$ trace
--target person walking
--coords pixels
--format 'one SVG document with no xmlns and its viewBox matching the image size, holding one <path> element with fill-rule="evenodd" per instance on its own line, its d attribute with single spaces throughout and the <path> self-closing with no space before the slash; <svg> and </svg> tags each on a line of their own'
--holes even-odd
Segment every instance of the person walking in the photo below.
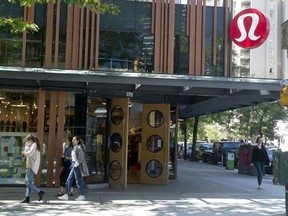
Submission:
<svg viewBox="0 0 288 216">
<path fill-rule="evenodd" d="M 262 138 L 260 135 L 256 140 L 256 146 L 253 147 L 251 160 L 251 164 L 255 166 L 257 172 L 258 182 L 258 189 L 261 189 L 262 178 L 265 173 L 265 165 L 269 165 L 270 163 L 270 162 L 265 146 L 263 145 Z"/>
<path fill-rule="evenodd" d="M 63 196 L 64 194 L 64 187 L 70 172 L 71 166 L 72 165 L 71 160 L 72 160 L 71 155 L 73 148 L 72 137 L 68 137 L 65 143 L 63 143 L 63 153 L 61 159 L 63 168 L 61 172 L 59 177 L 60 179 L 60 190 L 57 195 L 58 196 Z M 68 192 L 68 196 L 72 196 L 74 195 L 73 190 L 73 186 L 72 186 L 69 193 Z"/>
<path fill-rule="evenodd" d="M 66 182 L 66 190 L 65 195 L 57 197 L 61 200 L 68 200 L 68 194 L 70 190 L 73 185 L 74 179 L 79 190 L 79 196 L 74 200 L 78 201 L 82 201 L 85 200 L 84 191 L 84 186 L 83 177 L 89 175 L 89 171 L 85 159 L 84 149 L 84 145 L 82 141 L 78 136 L 74 136 L 72 140 L 73 146 L 74 146 L 71 155 L 72 159 L 72 163 L 70 172 Z"/>
<path fill-rule="evenodd" d="M 26 136 L 25 141 L 25 149 L 22 155 L 25 159 L 26 157 L 26 175 L 25 179 L 26 191 L 25 198 L 19 203 L 29 203 L 30 201 L 30 195 L 32 190 L 37 193 L 39 197 L 39 201 L 41 201 L 42 200 L 44 195 L 44 191 L 42 191 L 34 185 L 34 179 L 36 175 L 38 172 L 40 165 L 40 147 L 39 140 L 30 134 Z"/>
</svg>

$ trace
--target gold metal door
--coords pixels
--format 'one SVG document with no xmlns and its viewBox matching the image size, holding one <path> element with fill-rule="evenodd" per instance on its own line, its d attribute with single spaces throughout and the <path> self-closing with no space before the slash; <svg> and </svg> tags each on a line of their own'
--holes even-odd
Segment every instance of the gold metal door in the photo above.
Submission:
<svg viewBox="0 0 288 216">
<path fill-rule="evenodd" d="M 123 98 L 121 99 L 112 99 L 111 106 L 111 121 L 110 136 L 109 159 L 109 187 L 119 189 L 127 189 L 127 169 L 128 135 L 129 111 L 129 98 Z"/>
<path fill-rule="evenodd" d="M 168 174 L 169 151 L 169 140 L 170 118 L 170 105 L 166 104 L 143 104 L 142 121 L 142 137 L 141 160 L 141 173 L 140 182 L 146 184 L 162 184 L 164 185 L 168 184 L 169 172 Z"/>
</svg>

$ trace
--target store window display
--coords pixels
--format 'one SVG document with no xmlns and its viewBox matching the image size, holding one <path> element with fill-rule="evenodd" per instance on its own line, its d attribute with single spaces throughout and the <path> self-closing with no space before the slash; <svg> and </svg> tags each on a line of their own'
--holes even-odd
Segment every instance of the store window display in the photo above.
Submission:
<svg viewBox="0 0 288 216">
<path fill-rule="evenodd" d="M 10 90 L 4 91 L 6 92 L 1 92 L 0 103 L 0 146 L 1 150 L 0 157 L 0 184 L 15 184 L 24 183 L 25 177 L 25 159 L 21 155 L 21 153 L 25 147 L 24 140 L 27 134 L 30 133 L 36 136 L 36 130 L 34 130 L 35 126 L 31 127 L 31 130 L 27 130 L 29 119 L 32 113 L 37 113 L 37 109 L 33 108 L 33 103 L 37 102 L 38 94 L 34 92 L 21 92 Z"/>
<path fill-rule="evenodd" d="M 107 108 L 106 107 L 106 99 L 98 98 L 88 98 L 88 102 L 87 106 L 88 110 L 87 122 L 86 131 L 86 161 L 88 162 L 88 166 L 90 174 L 90 176 L 86 178 L 88 182 L 102 182 L 105 177 L 105 168 L 104 170 L 105 165 L 106 139 L 105 140 L 106 134 Z"/>
</svg>

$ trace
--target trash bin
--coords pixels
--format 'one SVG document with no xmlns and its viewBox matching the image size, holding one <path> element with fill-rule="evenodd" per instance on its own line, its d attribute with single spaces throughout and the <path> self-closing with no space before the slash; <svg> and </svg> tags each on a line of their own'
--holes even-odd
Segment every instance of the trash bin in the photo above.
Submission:
<svg viewBox="0 0 288 216">
<path fill-rule="evenodd" d="M 227 152 L 226 155 L 226 169 L 231 170 L 235 169 L 234 168 L 234 156 L 235 158 L 234 153 L 230 152 Z"/>
</svg>

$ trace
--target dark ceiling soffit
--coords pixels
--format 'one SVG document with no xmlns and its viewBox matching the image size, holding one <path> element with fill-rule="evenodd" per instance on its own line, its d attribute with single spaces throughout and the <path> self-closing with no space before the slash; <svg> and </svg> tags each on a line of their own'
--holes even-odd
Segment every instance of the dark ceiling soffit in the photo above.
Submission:
<svg viewBox="0 0 288 216">
<path fill-rule="evenodd" d="M 50 81 L 77 82 L 84 83 L 89 82 L 87 83 L 126 84 L 141 85 L 140 88 L 144 85 L 157 86 L 168 86 L 181 87 L 184 91 L 195 88 L 201 88 L 232 89 L 241 90 L 245 89 L 256 90 L 266 90 L 279 91 L 281 88 L 281 80 L 262 79 L 240 78 L 214 77 L 179 75 L 161 74 L 139 73 L 133 73 L 110 71 L 71 70 L 49 69 L 36 68 L 6 67 L 0 66 L 0 78 L 8 78 L 29 80 Z"/>
<path fill-rule="evenodd" d="M 213 98 L 196 104 L 184 107 L 180 110 L 179 115 L 180 118 L 187 118 L 204 115 L 211 113 L 214 113 L 221 112 L 238 108 L 243 107 L 255 105 L 264 102 L 274 101 L 279 99 L 279 92 L 269 92 L 269 94 L 258 91 L 258 95 L 256 91 L 252 93 L 254 94 L 240 95 L 222 96 Z"/>
</svg>

